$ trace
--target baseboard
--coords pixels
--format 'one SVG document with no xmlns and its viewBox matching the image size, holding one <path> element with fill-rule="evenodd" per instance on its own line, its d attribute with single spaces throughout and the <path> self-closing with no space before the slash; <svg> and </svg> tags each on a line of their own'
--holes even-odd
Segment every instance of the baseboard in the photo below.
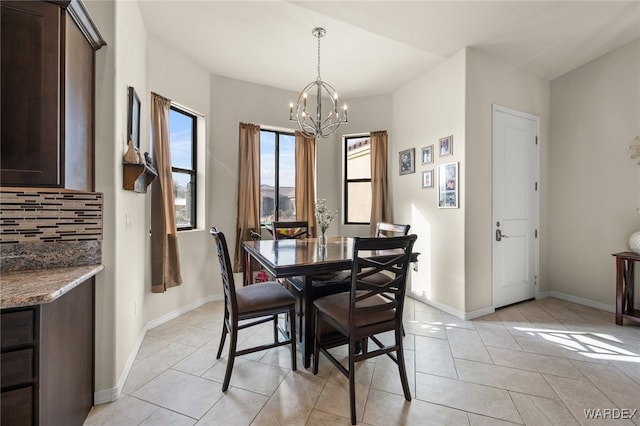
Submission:
<svg viewBox="0 0 640 426">
<path fill-rule="evenodd" d="M 451 307 L 445 304 L 426 298 L 426 297 L 417 295 L 413 293 L 407 293 L 407 296 L 420 301 L 463 320 L 470 320 L 486 315 L 493 313 L 495 310 L 492 306 L 480 309 L 475 311 L 469 312 L 464 312 Z"/>
<path fill-rule="evenodd" d="M 586 306 L 608 312 L 615 313 L 615 305 L 609 305 L 578 297 L 559 292 L 553 291 L 549 291 L 549 297 L 552 297 L 570 302 Z"/>
<path fill-rule="evenodd" d="M 223 295 L 211 295 L 195 301 L 191 303 L 159 317 L 146 323 L 142 330 L 138 339 L 126 362 L 125 366 L 116 386 L 109 389 L 98 390 L 94 392 L 94 405 L 100 405 L 116 401 L 119 397 L 124 386 L 127 378 L 143 341 L 147 331 L 178 317 L 207 303 L 222 300 Z"/>
</svg>

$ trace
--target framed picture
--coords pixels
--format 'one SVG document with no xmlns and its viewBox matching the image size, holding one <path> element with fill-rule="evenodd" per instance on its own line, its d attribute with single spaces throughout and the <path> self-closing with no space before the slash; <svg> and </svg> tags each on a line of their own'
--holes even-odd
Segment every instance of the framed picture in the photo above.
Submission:
<svg viewBox="0 0 640 426">
<path fill-rule="evenodd" d="M 433 170 L 429 170 L 427 171 L 423 171 L 422 174 L 422 188 L 432 188 L 433 186 Z"/>
<path fill-rule="evenodd" d="M 402 175 L 406 174 L 415 173 L 415 148 L 410 148 L 399 153 L 399 174 Z"/>
<path fill-rule="evenodd" d="M 423 147 L 422 150 L 422 165 L 428 164 L 433 162 L 433 145 L 429 145 L 431 146 Z"/>
<path fill-rule="evenodd" d="M 449 163 L 438 166 L 438 208 L 459 208 L 458 195 L 459 193 L 458 162 Z"/>
<path fill-rule="evenodd" d="M 453 153 L 452 145 L 453 141 L 453 136 L 451 135 L 446 137 L 439 139 L 439 155 L 440 157 L 450 155 L 454 154 Z"/>
<path fill-rule="evenodd" d="M 127 133 L 127 137 L 132 139 L 135 147 L 140 148 L 140 101 L 133 87 L 128 87 L 128 114 Z"/>
</svg>

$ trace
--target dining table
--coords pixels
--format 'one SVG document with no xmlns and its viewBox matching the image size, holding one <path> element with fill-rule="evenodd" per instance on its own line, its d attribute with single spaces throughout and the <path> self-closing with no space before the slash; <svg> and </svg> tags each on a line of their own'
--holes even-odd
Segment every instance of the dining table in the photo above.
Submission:
<svg viewBox="0 0 640 426">
<path fill-rule="evenodd" d="M 245 241 L 242 244 L 244 254 L 242 259 L 243 269 L 243 285 L 253 285 L 253 268 L 246 266 L 258 263 L 269 274 L 275 278 L 282 278 L 301 277 L 302 284 L 302 303 L 304 315 L 303 328 L 298 332 L 302 334 L 304 368 L 309 368 L 314 345 L 313 314 L 313 301 L 311 297 L 313 281 L 316 277 L 351 269 L 353 262 L 353 237 L 328 237 L 326 246 L 322 247 L 318 244 L 318 238 L 284 239 Z M 382 260 L 399 254 L 400 250 L 383 250 L 385 251 L 360 252 L 360 256 Z M 411 261 L 416 262 L 419 254 L 414 252 Z"/>
</svg>

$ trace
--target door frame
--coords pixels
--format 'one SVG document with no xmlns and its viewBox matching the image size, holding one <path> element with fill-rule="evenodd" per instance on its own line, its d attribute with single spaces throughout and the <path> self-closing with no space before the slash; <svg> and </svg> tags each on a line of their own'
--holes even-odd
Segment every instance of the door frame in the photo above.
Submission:
<svg viewBox="0 0 640 426">
<path fill-rule="evenodd" d="M 534 121 L 536 125 L 536 133 L 537 141 L 535 151 L 535 158 L 534 175 L 537 185 L 537 189 L 534 199 L 535 205 L 532 213 L 534 216 L 533 220 L 537 235 L 535 238 L 534 251 L 534 272 L 535 276 L 534 287 L 534 299 L 540 299 L 539 281 L 540 259 L 539 251 L 541 234 L 540 229 L 540 196 L 542 189 L 540 182 L 540 149 L 541 145 L 540 130 L 540 117 L 535 115 L 513 109 L 496 104 L 492 104 L 492 134 L 491 138 L 492 144 L 492 175 L 491 179 L 492 189 L 491 221 L 490 225 L 491 233 L 491 243 L 492 247 L 491 254 L 491 300 L 492 306 L 495 310 L 494 295 L 495 272 L 494 269 L 494 227 L 494 174 L 493 155 L 495 142 L 494 138 L 495 122 L 495 118 L 496 112 L 500 112 L 526 119 Z"/>
</svg>

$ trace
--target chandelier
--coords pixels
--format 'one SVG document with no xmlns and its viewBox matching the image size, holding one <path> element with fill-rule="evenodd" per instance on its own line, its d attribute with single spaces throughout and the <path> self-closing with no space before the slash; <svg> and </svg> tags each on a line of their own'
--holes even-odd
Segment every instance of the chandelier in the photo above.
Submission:
<svg viewBox="0 0 640 426">
<path fill-rule="evenodd" d="M 337 92 L 332 86 L 321 79 L 320 72 L 320 38 L 326 34 L 325 28 L 313 28 L 312 33 L 318 40 L 318 63 L 317 68 L 318 72 L 316 80 L 308 84 L 300 93 L 294 111 L 294 104 L 290 102 L 290 121 L 296 121 L 301 132 L 310 137 L 323 138 L 331 136 L 341 124 L 347 122 L 347 107 L 346 103 L 339 107 L 340 99 Z M 307 104 L 310 96 L 315 96 L 315 111 L 311 110 L 311 114 L 307 108 Z"/>
</svg>

